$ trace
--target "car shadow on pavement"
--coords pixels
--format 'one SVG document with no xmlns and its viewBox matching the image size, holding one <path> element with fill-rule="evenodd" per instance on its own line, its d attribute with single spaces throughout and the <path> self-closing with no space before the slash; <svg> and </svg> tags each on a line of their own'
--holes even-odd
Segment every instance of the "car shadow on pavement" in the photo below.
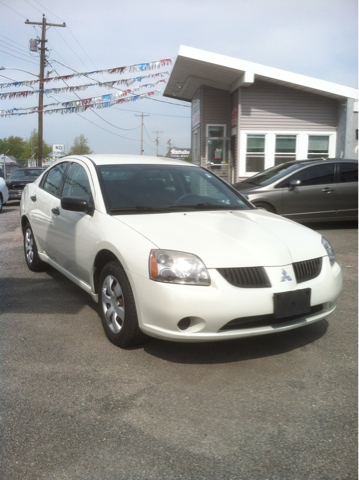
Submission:
<svg viewBox="0 0 359 480">
<path fill-rule="evenodd" d="M 22 313 L 42 314 L 47 313 L 51 314 L 55 313 L 74 314 L 78 313 L 85 305 L 97 312 L 97 306 L 89 294 L 73 283 L 59 272 L 51 267 L 44 272 L 35 273 L 29 272 L 29 277 L 25 278 L 7 277 L 0 277 L 0 292 L 1 290 L 0 314 L 11 313 L 24 314 Z"/>
<path fill-rule="evenodd" d="M 304 349 L 310 344 L 324 336 L 329 326 L 328 321 L 324 319 L 316 323 L 289 331 L 239 339 L 205 343 L 187 343 L 169 342 L 153 338 L 149 338 L 142 347 L 146 353 L 170 362 L 185 364 L 213 364 L 237 362 L 278 355 L 300 348 Z"/>
<path fill-rule="evenodd" d="M 5 215 L 9 214 L 14 211 L 18 211 L 18 206 L 14 205 L 15 206 L 11 206 L 7 204 L 3 207 L 1 214 L 1 215 Z"/>
</svg>

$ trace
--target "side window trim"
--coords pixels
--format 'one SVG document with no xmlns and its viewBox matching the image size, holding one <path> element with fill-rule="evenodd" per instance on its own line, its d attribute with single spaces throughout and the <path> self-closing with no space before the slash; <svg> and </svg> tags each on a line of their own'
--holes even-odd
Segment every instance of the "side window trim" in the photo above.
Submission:
<svg viewBox="0 0 359 480">
<path fill-rule="evenodd" d="M 67 179 L 73 165 L 77 165 L 81 167 L 84 171 L 88 179 L 90 191 L 90 199 L 89 204 L 88 202 L 89 207 L 94 208 L 94 204 L 95 205 L 93 192 L 91 186 L 90 177 L 91 177 L 84 165 L 78 162 L 70 161 L 72 162 L 68 162 L 68 165 L 64 172 L 59 188 L 60 197 L 58 198 L 62 198 L 63 194 L 63 191 L 66 183 L 66 179 Z"/>
<path fill-rule="evenodd" d="M 64 172 L 62 173 L 62 177 L 57 188 L 57 189 L 56 193 L 50 191 L 45 188 L 44 185 L 50 172 L 51 172 L 52 168 L 49 169 L 47 173 L 43 177 L 41 180 L 39 187 L 46 192 L 60 199 L 61 197 L 60 191 L 61 192 L 62 192 L 64 181 L 66 177 L 67 171 L 68 171 L 70 162 L 61 162 L 68 165 L 65 166 Z"/>
</svg>

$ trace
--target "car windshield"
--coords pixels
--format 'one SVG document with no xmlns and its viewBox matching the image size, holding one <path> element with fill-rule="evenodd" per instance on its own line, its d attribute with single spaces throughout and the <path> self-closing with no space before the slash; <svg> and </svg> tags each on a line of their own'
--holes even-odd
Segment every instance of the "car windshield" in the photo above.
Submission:
<svg viewBox="0 0 359 480">
<path fill-rule="evenodd" d="M 295 171 L 298 169 L 303 167 L 303 164 L 299 162 L 297 163 L 290 163 L 284 163 L 270 168 L 251 177 L 246 180 L 246 184 L 247 183 L 253 184 L 259 186 L 265 186 L 270 184 L 286 176 L 286 175 Z"/>
<path fill-rule="evenodd" d="M 10 178 L 12 179 L 16 178 L 31 177 L 37 178 L 45 169 L 34 169 L 28 168 L 30 169 L 22 169 L 16 170 L 12 173 Z"/>
<path fill-rule="evenodd" d="M 160 211 L 190 210 L 201 209 L 215 210 L 226 209 L 251 209 L 243 198 L 215 176 L 205 169 L 187 166 L 173 165 L 125 165 L 106 165 L 98 167 L 99 174 L 108 208 L 112 214 L 131 213 L 142 213 Z"/>
</svg>

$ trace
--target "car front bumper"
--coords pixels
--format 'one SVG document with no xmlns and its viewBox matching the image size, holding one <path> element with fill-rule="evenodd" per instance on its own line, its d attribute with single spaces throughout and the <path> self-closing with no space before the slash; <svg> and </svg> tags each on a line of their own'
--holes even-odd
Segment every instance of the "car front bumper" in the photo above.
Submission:
<svg viewBox="0 0 359 480">
<path fill-rule="evenodd" d="M 268 288 L 241 288 L 233 286 L 226 281 L 217 270 L 210 269 L 211 283 L 209 287 L 160 283 L 128 273 L 134 292 L 140 328 L 145 333 L 154 337 L 181 342 L 197 342 L 214 341 L 246 337 L 285 331 L 307 325 L 325 318 L 335 310 L 337 300 L 342 288 L 342 276 L 340 267 L 336 262 L 332 268 L 328 258 L 324 257 L 320 276 L 297 285 L 292 265 L 266 268 L 272 286 Z M 311 289 L 311 307 L 316 307 L 313 313 L 272 321 L 270 316 L 274 314 L 274 294 L 305 289 Z M 293 280 L 281 282 L 283 267 Z M 258 318 L 268 318 L 264 325 L 258 326 Z M 239 325 L 228 328 L 227 323 L 238 320 Z M 241 319 L 245 319 L 245 324 L 240 325 Z"/>
<path fill-rule="evenodd" d="M 9 190 L 9 200 L 16 199 L 21 199 L 23 191 L 24 190 L 16 191 Z"/>
</svg>

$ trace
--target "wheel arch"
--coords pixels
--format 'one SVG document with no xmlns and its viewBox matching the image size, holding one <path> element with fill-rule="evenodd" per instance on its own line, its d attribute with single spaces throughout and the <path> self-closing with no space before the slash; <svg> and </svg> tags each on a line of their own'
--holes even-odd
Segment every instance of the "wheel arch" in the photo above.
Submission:
<svg viewBox="0 0 359 480">
<path fill-rule="evenodd" d="M 23 235 L 24 235 L 24 230 L 27 223 L 29 223 L 31 226 L 29 219 L 26 215 L 23 215 L 21 218 L 21 227 Z"/>
<path fill-rule="evenodd" d="M 95 294 L 98 294 L 98 286 L 101 273 L 105 265 L 110 262 L 114 261 L 118 262 L 121 266 L 123 268 L 122 264 L 118 257 L 111 251 L 107 249 L 102 249 L 104 250 L 99 251 L 96 256 L 94 261 L 93 268 L 93 286 Z"/>
<path fill-rule="evenodd" d="M 257 208 L 262 208 L 272 213 L 277 213 L 277 209 L 275 208 L 273 204 L 265 200 L 255 200 L 250 202 Z"/>
</svg>

